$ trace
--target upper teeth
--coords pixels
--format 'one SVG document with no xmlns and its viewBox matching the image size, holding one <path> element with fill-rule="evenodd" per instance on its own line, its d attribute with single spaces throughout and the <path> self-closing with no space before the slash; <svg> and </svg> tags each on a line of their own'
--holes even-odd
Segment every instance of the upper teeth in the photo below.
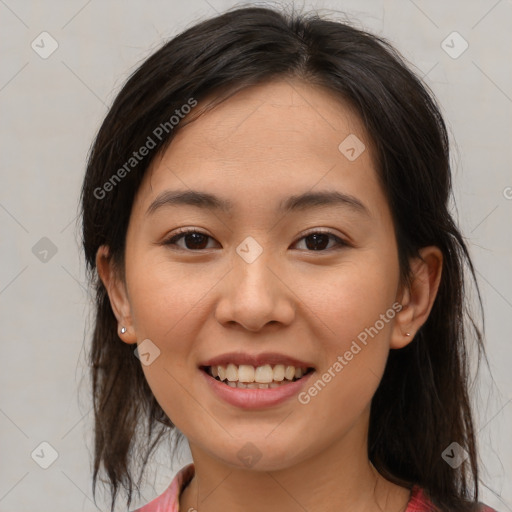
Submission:
<svg viewBox="0 0 512 512">
<path fill-rule="evenodd" d="M 301 378 L 306 372 L 308 368 L 296 368 L 290 365 L 286 366 L 281 364 L 275 365 L 273 368 L 270 364 L 256 367 L 249 365 L 242 365 L 238 366 L 231 363 L 226 366 L 222 365 L 211 366 L 210 369 L 213 378 L 218 376 L 221 381 L 226 379 L 231 382 L 245 382 L 270 383 L 274 381 L 292 380 L 295 378 Z"/>
</svg>

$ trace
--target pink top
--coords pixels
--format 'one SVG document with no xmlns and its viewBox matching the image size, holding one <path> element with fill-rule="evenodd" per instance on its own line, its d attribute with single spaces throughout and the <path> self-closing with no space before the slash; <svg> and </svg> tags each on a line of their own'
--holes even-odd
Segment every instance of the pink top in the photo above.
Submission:
<svg viewBox="0 0 512 512">
<path fill-rule="evenodd" d="M 179 512 L 179 498 L 181 493 L 186 486 L 192 479 L 195 473 L 194 463 L 191 463 L 180 470 L 176 475 L 167 489 L 159 496 L 146 505 L 133 512 Z M 414 486 L 411 495 L 407 508 L 405 512 L 430 512 L 433 508 L 432 504 L 425 495 L 423 490 L 419 486 Z M 482 505 L 480 512 L 497 512 L 489 507 Z"/>
</svg>

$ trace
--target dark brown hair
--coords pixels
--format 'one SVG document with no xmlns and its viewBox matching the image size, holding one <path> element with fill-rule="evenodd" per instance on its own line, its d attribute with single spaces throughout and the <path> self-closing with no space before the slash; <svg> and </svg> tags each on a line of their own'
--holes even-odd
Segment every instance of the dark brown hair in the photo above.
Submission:
<svg viewBox="0 0 512 512">
<path fill-rule="evenodd" d="M 449 202 L 452 190 L 447 129 L 432 93 L 411 70 L 394 48 L 385 40 L 343 22 L 327 20 L 316 13 L 288 13 L 270 8 L 250 7 L 233 9 L 189 28 L 162 46 L 133 73 L 114 101 L 92 145 L 82 191 L 83 244 L 89 275 L 96 292 L 95 323 L 90 356 L 95 420 L 93 492 L 101 469 L 107 474 L 113 509 L 119 490 L 124 489 L 129 507 L 134 490 L 139 488 L 146 461 L 164 435 L 175 427 L 155 400 L 131 346 L 118 338 L 117 325 L 106 290 L 96 273 L 95 258 L 98 248 L 105 243 L 119 268 L 123 268 L 125 237 L 134 198 L 148 166 L 169 144 L 186 119 L 166 131 L 150 154 L 108 187 L 108 193 L 98 192 L 145 142 L 152 133 L 192 98 L 198 102 L 207 97 L 221 102 L 243 88 L 275 79 L 297 78 L 314 85 L 325 87 L 356 109 L 365 126 L 374 149 L 378 177 L 391 208 L 397 240 L 402 284 L 410 284 L 409 258 L 416 257 L 420 248 L 431 245 L 441 248 L 444 258 L 440 288 L 428 319 L 405 349 L 391 351 L 382 381 L 372 401 L 368 445 L 370 460 L 385 478 L 409 488 L 417 483 L 441 510 L 471 511 L 478 499 L 478 469 L 476 439 L 469 395 L 468 324 L 472 330 L 479 361 L 485 353 L 481 332 L 473 320 L 465 298 L 465 272 L 468 268 L 476 285 L 482 318 L 482 301 L 468 249 L 450 213 Z M 454 470 L 440 455 L 454 441 L 470 454 L 466 462 Z M 134 462 L 140 462 L 140 479 L 134 481 Z"/>
</svg>

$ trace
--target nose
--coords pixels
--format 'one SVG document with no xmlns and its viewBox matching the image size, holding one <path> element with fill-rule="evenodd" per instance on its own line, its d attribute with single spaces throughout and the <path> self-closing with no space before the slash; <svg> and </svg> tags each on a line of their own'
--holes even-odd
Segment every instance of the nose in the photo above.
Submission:
<svg viewBox="0 0 512 512">
<path fill-rule="evenodd" d="M 231 271 L 221 283 L 220 296 L 216 309 L 216 318 L 218 322 L 226 326 L 236 324 L 249 331 L 258 332 L 267 325 L 281 324 L 282 327 L 288 325 L 294 320 L 295 312 L 294 295 L 284 277 L 276 265 L 272 265 L 262 254 L 256 261 L 249 263 L 235 255 L 234 265 Z"/>
</svg>

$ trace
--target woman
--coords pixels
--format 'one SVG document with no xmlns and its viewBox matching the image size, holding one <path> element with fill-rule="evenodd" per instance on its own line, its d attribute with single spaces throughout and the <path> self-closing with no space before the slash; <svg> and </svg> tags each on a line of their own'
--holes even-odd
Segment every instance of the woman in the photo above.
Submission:
<svg viewBox="0 0 512 512">
<path fill-rule="evenodd" d="M 264 8 L 240 8 L 195 25 L 164 45 L 138 68 L 116 98 L 92 146 L 82 192 L 84 250 L 98 298 L 91 354 L 95 421 L 94 485 L 102 466 L 110 484 L 113 508 L 120 487 L 126 489 L 129 507 L 136 484 L 132 467 L 139 461 L 142 470 L 161 437 L 177 428 L 189 442 L 193 462 L 180 471 L 166 491 L 140 511 L 292 510 L 331 511 L 491 510 L 478 504 L 478 469 L 475 433 L 467 386 L 467 332 L 464 328 L 464 263 L 475 276 L 465 243 L 448 210 L 451 181 L 447 132 L 434 98 L 386 41 L 342 23 Z M 482 336 L 475 326 L 477 347 L 483 353 Z"/>
</svg>

